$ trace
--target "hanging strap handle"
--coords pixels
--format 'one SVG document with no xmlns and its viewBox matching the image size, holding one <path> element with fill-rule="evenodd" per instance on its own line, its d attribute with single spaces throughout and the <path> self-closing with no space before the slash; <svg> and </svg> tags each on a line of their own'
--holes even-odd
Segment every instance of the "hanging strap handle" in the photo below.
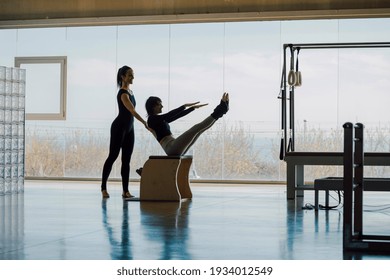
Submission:
<svg viewBox="0 0 390 280">
<path fill-rule="evenodd" d="M 290 70 L 288 76 L 288 83 L 290 86 L 294 86 L 296 83 L 296 77 L 294 69 L 294 53 L 293 48 L 290 44 L 290 51 L 291 55 L 290 60 Z"/>
<path fill-rule="evenodd" d="M 296 73 L 295 71 L 296 81 L 295 86 L 301 86 L 302 84 L 302 75 L 300 71 L 299 70 L 299 56 L 300 48 L 297 48 L 296 66 Z"/>
</svg>

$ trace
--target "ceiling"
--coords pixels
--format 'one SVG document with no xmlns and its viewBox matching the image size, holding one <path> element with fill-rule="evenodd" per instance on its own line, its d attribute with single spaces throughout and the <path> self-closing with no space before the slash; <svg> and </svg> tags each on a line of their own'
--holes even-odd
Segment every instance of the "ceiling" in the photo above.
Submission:
<svg viewBox="0 0 390 280">
<path fill-rule="evenodd" d="M 266 20 L 345 18 L 380 17 L 390 17 L 390 0 L 384 0 L 141 0 L 117 0 L 113 1 L 101 0 L 70 0 L 64 1 L 42 0 L 0 0 L 0 28 L 39 27 L 72 26 L 124 24 L 169 23 L 198 22 Z"/>
</svg>

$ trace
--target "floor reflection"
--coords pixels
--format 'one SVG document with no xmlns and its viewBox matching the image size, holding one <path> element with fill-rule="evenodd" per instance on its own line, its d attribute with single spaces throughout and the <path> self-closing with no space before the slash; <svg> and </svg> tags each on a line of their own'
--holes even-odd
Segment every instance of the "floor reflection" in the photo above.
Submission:
<svg viewBox="0 0 390 280">
<path fill-rule="evenodd" d="M 303 200 L 300 196 L 295 200 L 287 200 L 286 205 L 286 237 L 285 244 L 280 244 L 281 251 L 280 256 L 287 256 L 287 259 L 293 259 L 294 257 L 296 235 L 301 235 L 303 230 L 302 217 L 302 211 L 301 211 L 303 204 Z"/>
<path fill-rule="evenodd" d="M 123 201 L 123 209 L 119 237 L 117 238 L 116 230 L 118 227 L 113 226 L 109 221 L 107 210 L 107 199 L 102 199 L 102 219 L 103 225 L 107 233 L 108 239 L 109 240 L 111 249 L 110 252 L 111 259 L 116 260 L 129 260 L 133 259 L 132 252 L 130 236 L 129 218 L 128 207 L 128 202 Z"/>
<path fill-rule="evenodd" d="M 18 194 L 13 194 L 0 196 L 0 259 L 6 259 L 10 260 L 17 259 L 23 259 L 24 255 L 24 196 L 22 192 Z"/>
<path fill-rule="evenodd" d="M 122 201 L 120 188 L 113 189 L 113 197 L 106 201 L 102 201 L 100 193 L 96 191 L 96 183 L 52 182 L 35 182 L 29 182 L 24 194 L 0 196 L 0 259 L 49 260 L 93 260 L 97 259 L 114 260 L 170 260 L 220 260 L 224 259 L 295 260 L 390 259 L 390 256 L 370 255 L 359 252 L 343 254 L 343 210 L 319 211 L 301 209 L 307 202 L 314 199 L 314 194 L 308 193 L 306 197 L 286 201 L 285 186 L 213 186 L 201 186 L 193 188 L 196 193 L 196 199 L 179 203 L 165 202 L 156 202 Z M 364 212 L 364 226 L 368 234 L 390 234 L 388 212 Z M 370 205 L 385 204 L 387 197 L 370 191 L 370 200 L 365 201 Z"/>
<path fill-rule="evenodd" d="M 342 235 L 343 228 L 342 225 L 342 212 L 337 209 L 316 211 L 307 207 L 303 197 L 298 197 L 294 200 L 288 200 L 286 203 L 286 241 L 285 245 L 281 244 L 281 259 L 284 255 L 286 259 L 326 259 L 339 258 L 340 253 L 337 250 L 342 250 L 342 241 L 339 236 Z M 328 254 L 329 246 L 334 246 L 336 250 L 331 252 L 334 255 Z M 337 237 L 332 236 L 337 233 Z M 304 253 L 302 248 L 306 248 Z M 316 248 L 316 250 L 311 250 L 311 248 Z"/>
<path fill-rule="evenodd" d="M 141 224 L 148 239 L 159 244 L 161 248 L 161 252 L 159 254 L 159 259 L 163 260 L 176 259 L 192 259 L 188 251 L 188 246 L 187 242 L 189 238 L 189 232 L 188 228 L 189 220 L 189 211 L 191 203 L 191 200 L 186 200 L 181 202 L 140 202 L 141 218 Z"/>
</svg>

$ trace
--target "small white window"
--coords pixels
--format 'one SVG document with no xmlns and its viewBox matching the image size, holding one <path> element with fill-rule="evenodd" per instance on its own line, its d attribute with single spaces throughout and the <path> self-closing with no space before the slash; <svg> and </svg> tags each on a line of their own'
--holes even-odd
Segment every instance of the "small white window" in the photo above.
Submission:
<svg viewBox="0 0 390 280">
<path fill-rule="evenodd" d="M 15 67 L 26 69 L 26 120 L 66 120 L 66 88 L 67 58 L 62 56 L 56 56 L 54 57 L 15 57 Z"/>
</svg>

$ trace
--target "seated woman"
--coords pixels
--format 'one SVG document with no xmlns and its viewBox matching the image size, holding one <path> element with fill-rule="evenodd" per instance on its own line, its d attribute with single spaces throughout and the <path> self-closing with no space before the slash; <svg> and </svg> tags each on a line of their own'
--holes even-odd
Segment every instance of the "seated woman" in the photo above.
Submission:
<svg viewBox="0 0 390 280">
<path fill-rule="evenodd" d="M 229 110 L 229 97 L 228 93 L 224 93 L 220 103 L 214 110 L 212 114 L 201 122 L 195 125 L 176 138 L 172 135 L 169 124 L 170 123 L 192 112 L 193 110 L 208 105 L 206 104 L 199 104 L 199 102 L 185 104 L 165 114 L 161 114 L 163 106 L 160 98 L 156 97 L 149 97 L 146 102 L 145 106 L 148 114 L 148 118 L 147 123 L 149 127 L 154 130 L 154 135 L 168 156 L 180 156 L 185 154 L 203 132 L 209 128 Z"/>
</svg>

